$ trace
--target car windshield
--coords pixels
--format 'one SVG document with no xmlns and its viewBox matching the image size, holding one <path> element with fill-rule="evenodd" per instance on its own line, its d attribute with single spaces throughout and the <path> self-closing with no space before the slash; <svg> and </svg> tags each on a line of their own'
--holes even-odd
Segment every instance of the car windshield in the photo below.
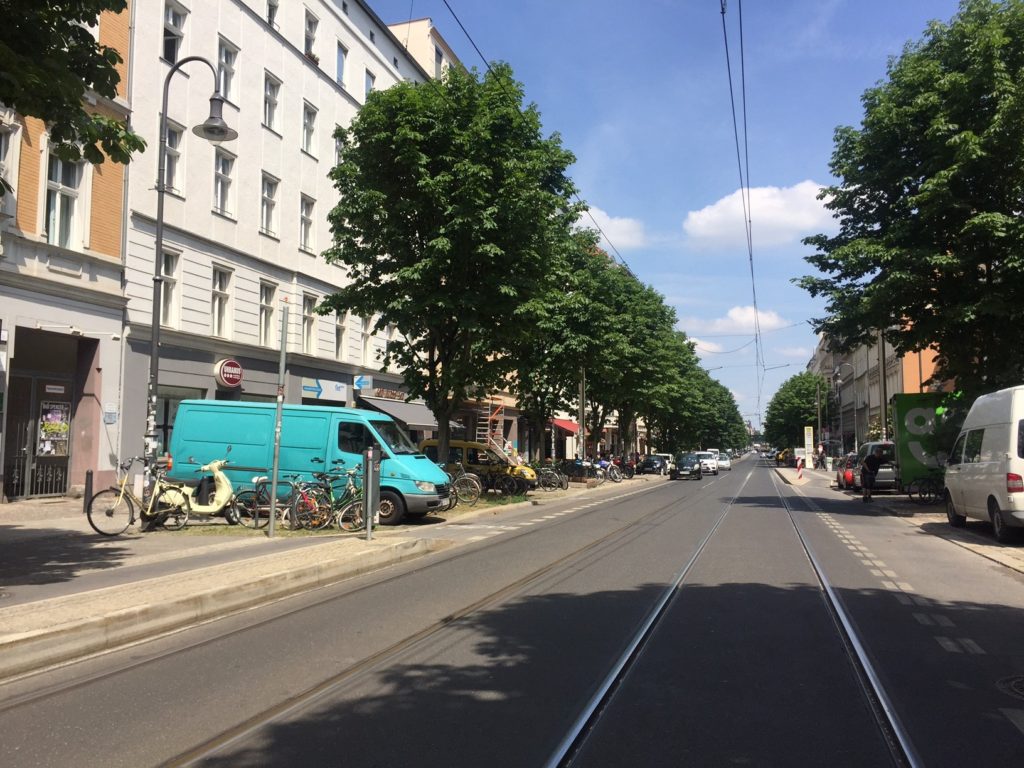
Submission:
<svg viewBox="0 0 1024 768">
<path fill-rule="evenodd" d="M 699 459 L 696 455 L 692 454 L 681 454 L 677 459 L 677 463 L 684 465 L 691 465 L 697 462 Z"/>
<path fill-rule="evenodd" d="M 393 421 L 373 421 L 372 426 L 386 446 L 396 455 L 414 455 L 420 453 L 403 430 L 401 430 Z"/>
</svg>

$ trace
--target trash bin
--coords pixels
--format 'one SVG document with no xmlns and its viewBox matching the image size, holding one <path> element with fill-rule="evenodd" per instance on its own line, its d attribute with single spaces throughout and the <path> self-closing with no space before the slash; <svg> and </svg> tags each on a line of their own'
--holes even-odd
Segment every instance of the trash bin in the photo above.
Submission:
<svg viewBox="0 0 1024 768">
<path fill-rule="evenodd" d="M 826 470 L 831 473 L 833 469 L 833 457 L 829 456 L 830 457 L 826 457 Z"/>
</svg>

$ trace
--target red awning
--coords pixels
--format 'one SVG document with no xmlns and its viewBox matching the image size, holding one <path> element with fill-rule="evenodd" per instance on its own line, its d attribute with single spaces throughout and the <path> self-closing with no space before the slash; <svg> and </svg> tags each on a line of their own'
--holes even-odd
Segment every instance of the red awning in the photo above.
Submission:
<svg viewBox="0 0 1024 768">
<path fill-rule="evenodd" d="M 579 429 L 578 424 L 570 420 L 553 418 L 550 423 L 562 430 L 575 434 L 578 433 Z"/>
</svg>

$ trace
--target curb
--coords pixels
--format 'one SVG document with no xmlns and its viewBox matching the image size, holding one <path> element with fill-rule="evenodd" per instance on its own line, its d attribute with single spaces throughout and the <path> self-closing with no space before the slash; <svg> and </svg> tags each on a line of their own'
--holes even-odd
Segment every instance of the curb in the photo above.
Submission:
<svg viewBox="0 0 1024 768">
<path fill-rule="evenodd" d="M 82 594 L 52 599 L 49 603 L 55 608 L 74 604 L 85 617 L 46 627 L 29 628 L 0 635 L 0 680 L 62 662 L 109 650 L 202 621 L 266 603 L 276 599 L 333 583 L 446 548 L 445 542 L 409 539 L 376 546 L 370 551 L 346 552 L 342 559 L 325 557 L 296 566 L 289 557 L 278 554 L 197 570 L 184 577 L 173 577 L 183 595 L 150 604 L 128 605 L 104 614 L 100 606 L 116 600 L 135 599 L 145 596 L 147 584 L 155 587 L 167 584 L 167 579 L 156 579 L 96 591 L 85 601 Z M 247 567 L 262 570 L 258 578 L 240 583 L 228 583 L 228 577 Z M 221 586 L 208 586 L 189 592 L 189 581 L 220 581 Z M 19 606 L 14 606 L 6 618 L 16 618 Z M 39 614 L 40 603 L 26 604 Z M 332 547 L 344 542 L 332 542 L 323 546 Z M 98 603 L 91 611 L 88 603 Z"/>
</svg>

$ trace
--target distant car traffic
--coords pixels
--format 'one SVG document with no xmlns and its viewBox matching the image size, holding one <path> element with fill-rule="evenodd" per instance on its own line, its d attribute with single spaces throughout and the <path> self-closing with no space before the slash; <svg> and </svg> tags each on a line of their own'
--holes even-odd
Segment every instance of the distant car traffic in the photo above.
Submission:
<svg viewBox="0 0 1024 768">
<path fill-rule="evenodd" d="M 655 474 L 664 475 L 668 470 L 668 463 L 664 457 L 659 455 L 648 455 L 642 461 L 637 470 L 637 474 Z"/>
<path fill-rule="evenodd" d="M 670 474 L 670 478 L 674 480 L 682 478 L 702 480 L 703 473 L 700 459 L 695 453 L 681 453 L 676 456 L 675 461 L 675 465 Z"/>
<path fill-rule="evenodd" d="M 719 470 L 727 470 L 731 471 L 731 458 L 727 452 L 720 452 L 717 459 L 718 466 Z"/>
<path fill-rule="evenodd" d="M 712 474 L 717 476 L 719 471 L 718 462 L 714 454 L 708 451 L 700 451 L 695 454 L 699 459 L 701 463 L 703 472 Z"/>
</svg>

